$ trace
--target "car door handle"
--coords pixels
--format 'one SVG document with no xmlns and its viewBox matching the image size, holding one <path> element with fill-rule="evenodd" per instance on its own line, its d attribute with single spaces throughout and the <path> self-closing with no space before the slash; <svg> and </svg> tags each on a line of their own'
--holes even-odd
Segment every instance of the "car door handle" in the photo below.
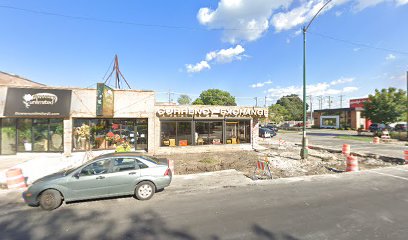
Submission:
<svg viewBox="0 0 408 240">
<path fill-rule="evenodd" d="M 96 178 L 97 180 L 104 179 L 106 177 L 102 176 L 100 176 Z"/>
<path fill-rule="evenodd" d="M 135 175 L 137 173 L 135 172 L 130 172 L 129 175 Z"/>
</svg>

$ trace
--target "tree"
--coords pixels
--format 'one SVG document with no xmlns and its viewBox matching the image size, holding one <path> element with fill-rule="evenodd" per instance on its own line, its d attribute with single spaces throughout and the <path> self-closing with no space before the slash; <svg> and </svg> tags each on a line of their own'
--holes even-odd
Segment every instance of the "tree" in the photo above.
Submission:
<svg viewBox="0 0 408 240">
<path fill-rule="evenodd" d="M 288 111 L 282 106 L 278 104 L 274 104 L 269 107 L 269 117 L 268 117 L 270 121 L 275 123 L 279 123 L 283 121 L 288 120 L 290 116 Z"/>
<path fill-rule="evenodd" d="M 177 101 L 180 105 L 189 105 L 191 102 L 191 98 L 187 95 L 180 95 L 180 96 Z"/>
<path fill-rule="evenodd" d="M 293 94 L 286 96 L 282 97 L 275 103 L 280 105 L 286 109 L 288 113 L 288 119 L 285 120 L 290 120 L 299 121 L 303 120 L 303 102 L 299 97 L 299 96 L 295 94 Z M 308 109 L 308 104 L 306 104 L 306 109 Z"/>
<path fill-rule="evenodd" d="M 371 120 L 372 122 L 389 124 L 395 122 L 400 121 L 405 119 L 405 115 L 407 111 L 408 102 L 405 90 L 390 87 L 387 89 L 383 89 L 380 91 L 376 89 L 374 95 L 369 95 L 368 101 L 364 103 L 365 113 L 364 111 L 364 116 Z"/>
<path fill-rule="evenodd" d="M 193 103 L 193 105 L 211 105 L 230 106 L 236 106 L 235 97 L 231 96 L 229 92 L 224 91 L 217 89 L 209 89 L 204 91 L 200 94 L 200 96 Z"/>
</svg>

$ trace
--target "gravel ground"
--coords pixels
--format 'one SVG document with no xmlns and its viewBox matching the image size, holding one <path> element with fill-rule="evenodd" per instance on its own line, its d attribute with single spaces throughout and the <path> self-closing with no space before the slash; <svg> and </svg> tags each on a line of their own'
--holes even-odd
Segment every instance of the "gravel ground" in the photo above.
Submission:
<svg viewBox="0 0 408 240">
<path fill-rule="evenodd" d="M 346 157 L 338 153 L 331 153 L 327 151 L 311 149 L 309 151 L 309 156 L 307 160 L 302 160 L 299 155 L 300 151 L 300 147 L 287 143 L 281 146 L 275 145 L 268 145 L 266 150 L 260 152 L 252 151 L 240 151 L 216 153 L 189 153 L 165 155 L 161 155 L 157 157 L 165 157 L 174 161 L 176 174 L 180 175 L 205 172 L 233 169 L 242 172 L 248 177 L 253 178 L 256 164 L 258 160 L 268 160 L 273 178 L 281 178 L 310 175 L 331 174 L 344 172 L 346 169 Z M 359 165 L 360 170 L 370 169 L 395 165 L 397 163 L 388 162 L 378 159 L 363 157 L 358 157 Z M 257 178 L 266 178 L 262 171 L 256 171 Z"/>
</svg>

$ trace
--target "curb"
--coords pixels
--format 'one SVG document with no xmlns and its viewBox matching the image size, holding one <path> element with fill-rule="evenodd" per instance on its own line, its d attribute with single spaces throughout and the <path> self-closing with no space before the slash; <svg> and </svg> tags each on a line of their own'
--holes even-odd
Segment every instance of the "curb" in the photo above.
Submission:
<svg viewBox="0 0 408 240">
<path fill-rule="evenodd" d="M 380 159 L 386 162 L 393 162 L 398 163 L 402 165 L 405 164 L 405 160 L 402 158 L 386 156 L 387 155 L 382 155 L 370 153 L 367 153 L 355 152 L 352 151 L 349 153 L 359 157 L 365 157 L 369 158 Z M 324 150 L 333 153 L 342 153 L 342 151 L 340 150 L 328 147 L 316 145 L 309 145 L 308 148 L 311 149 L 320 150 Z M 303 145 L 297 143 L 294 145 L 298 146 L 302 146 Z"/>
</svg>

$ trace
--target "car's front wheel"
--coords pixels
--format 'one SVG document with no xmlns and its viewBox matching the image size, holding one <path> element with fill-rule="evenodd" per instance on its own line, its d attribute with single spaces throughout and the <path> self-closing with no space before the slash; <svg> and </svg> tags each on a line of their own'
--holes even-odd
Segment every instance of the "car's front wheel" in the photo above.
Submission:
<svg viewBox="0 0 408 240">
<path fill-rule="evenodd" d="M 62 202 L 62 198 L 61 194 L 57 190 L 49 189 L 45 191 L 40 195 L 40 202 L 39 200 L 40 207 L 44 210 L 50 211 L 55 209 L 59 207 L 60 206 Z"/>
<path fill-rule="evenodd" d="M 140 200 L 148 200 L 153 197 L 153 196 L 155 192 L 155 187 L 153 183 L 146 181 L 140 183 L 136 186 L 135 193 L 136 198 Z"/>
</svg>

